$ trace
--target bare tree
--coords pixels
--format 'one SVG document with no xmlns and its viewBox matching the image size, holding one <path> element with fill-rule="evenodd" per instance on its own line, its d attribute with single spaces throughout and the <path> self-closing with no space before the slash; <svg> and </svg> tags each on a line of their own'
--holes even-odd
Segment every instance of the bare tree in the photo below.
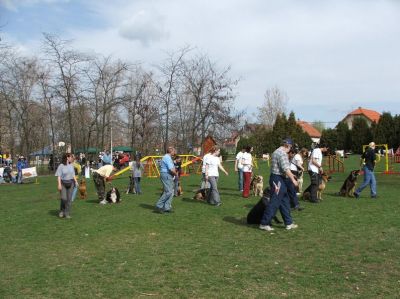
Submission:
<svg viewBox="0 0 400 299">
<path fill-rule="evenodd" d="M 110 56 L 93 60 L 91 70 L 86 72 L 86 74 L 90 81 L 91 87 L 90 89 L 93 95 L 95 112 L 93 118 L 96 128 L 96 132 L 97 146 L 103 149 L 106 143 L 107 131 L 109 132 L 111 127 L 110 123 L 114 117 L 112 113 L 118 105 L 122 104 L 124 99 L 122 91 L 122 87 L 126 86 L 125 74 L 129 66 L 121 61 L 113 61 Z"/>
<path fill-rule="evenodd" d="M 19 148 L 20 153 L 28 156 L 35 142 L 36 129 L 34 125 L 36 123 L 32 112 L 36 112 L 38 107 L 37 103 L 35 103 L 34 92 L 38 77 L 37 72 L 37 60 L 33 58 L 14 57 L 10 59 L 6 65 L 7 70 L 6 75 L 2 76 L 0 83 L 0 88 L 4 99 L 7 103 L 7 109 L 9 112 L 9 117 L 12 122 L 12 126 L 17 128 L 17 134 L 20 147 Z"/>
<path fill-rule="evenodd" d="M 87 61 L 87 57 L 73 50 L 69 46 L 69 41 L 60 39 L 58 36 L 44 33 L 44 51 L 49 62 L 55 66 L 54 73 L 55 84 L 54 89 L 56 96 L 63 100 L 65 105 L 69 131 L 69 139 L 72 151 L 75 147 L 75 136 L 73 118 L 73 107 L 77 99 L 78 89 L 80 87 L 80 83 L 82 72 L 81 70 L 83 62 Z"/>
<path fill-rule="evenodd" d="M 168 58 L 166 60 L 159 68 L 162 77 L 161 82 L 158 86 L 160 98 L 162 102 L 162 111 L 160 108 L 160 119 L 163 124 L 164 128 L 163 137 L 163 147 L 165 153 L 169 144 L 169 136 L 171 112 L 171 107 L 176 99 L 178 92 L 177 92 L 179 81 L 179 77 L 183 69 L 183 61 L 184 57 L 191 49 L 187 46 L 176 52 L 168 54 Z"/>
<path fill-rule="evenodd" d="M 207 55 L 202 55 L 186 62 L 185 67 L 184 76 L 187 96 L 192 100 L 191 109 L 189 113 L 191 118 L 190 133 L 191 144 L 196 144 L 197 139 L 204 140 L 207 134 L 213 134 L 224 131 L 217 127 L 226 127 L 230 124 L 235 123 L 236 118 L 232 116 L 234 111 L 233 106 L 234 97 L 233 90 L 238 81 L 234 80 L 229 77 L 230 67 L 227 67 L 221 70 L 211 61 Z"/>
<path fill-rule="evenodd" d="M 277 115 L 282 114 L 287 112 L 288 97 L 285 92 L 281 90 L 277 87 L 274 87 L 266 90 L 264 97 L 264 102 L 262 106 L 258 107 L 259 111 L 258 115 L 257 115 L 259 123 L 263 124 L 270 128 L 274 125 Z"/>
</svg>

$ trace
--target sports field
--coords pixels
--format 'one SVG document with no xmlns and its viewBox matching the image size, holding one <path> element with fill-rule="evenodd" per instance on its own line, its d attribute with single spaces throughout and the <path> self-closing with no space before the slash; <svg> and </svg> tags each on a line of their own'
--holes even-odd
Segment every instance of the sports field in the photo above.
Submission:
<svg viewBox="0 0 400 299">
<path fill-rule="evenodd" d="M 399 194 L 400 176 L 377 174 L 378 200 L 369 199 L 369 189 L 364 190 L 359 200 L 352 198 L 341 198 L 336 195 L 349 171 L 358 167 L 358 156 L 353 156 L 345 160 L 346 173 L 334 174 L 326 189 L 323 202 L 318 204 L 300 202 L 305 207 L 304 211 L 291 213 L 300 228 L 287 232 L 283 226 L 276 226 L 273 234 L 260 230 L 255 226 L 246 226 L 245 217 L 258 198 L 242 199 L 238 191 L 232 162 L 224 164 L 230 173 L 228 177 L 222 174 L 219 184 L 223 205 L 217 208 L 192 199 L 193 192 L 199 185 L 201 176 L 193 175 L 183 178 L 184 194 L 173 201 L 175 214 L 153 214 L 153 207 L 160 194 L 161 185 L 158 179 L 144 179 L 142 183 L 143 195 L 123 195 L 122 204 L 101 206 L 97 202 L 92 180 L 88 181 L 89 199 L 74 201 L 71 220 L 57 218 L 59 205 L 55 176 L 39 177 L 39 184 L 29 183 L 21 185 L 0 185 L 0 248 L 1 256 L 0 279 L 0 298 L 9 298 L 244 298 L 400 298 L 400 201 Z M 265 162 L 260 162 L 255 174 L 262 174 L 267 182 L 269 170 Z M 126 174 L 112 182 L 121 190 L 126 188 L 128 180 Z M 305 175 L 305 187 L 309 180 Z"/>
</svg>

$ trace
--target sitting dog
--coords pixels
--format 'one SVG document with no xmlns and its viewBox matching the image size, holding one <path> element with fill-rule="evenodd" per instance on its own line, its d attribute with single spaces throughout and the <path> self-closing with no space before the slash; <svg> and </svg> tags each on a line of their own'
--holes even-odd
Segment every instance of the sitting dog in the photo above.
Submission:
<svg viewBox="0 0 400 299">
<path fill-rule="evenodd" d="M 250 224 L 260 224 L 261 222 L 262 217 L 266 208 L 270 201 L 270 190 L 268 186 L 263 192 L 262 196 L 258 203 L 251 209 L 247 216 L 247 223 Z M 273 219 L 276 223 L 283 223 L 276 217 L 278 216 L 274 216 Z"/>
<path fill-rule="evenodd" d="M 119 203 L 121 199 L 120 196 L 120 194 L 117 188 L 113 187 L 108 191 L 106 195 L 106 199 L 100 202 L 100 204 L 105 204 L 109 203 L 111 204 L 115 203 Z"/>
<path fill-rule="evenodd" d="M 210 192 L 210 188 L 204 188 L 197 190 L 194 196 L 194 199 L 202 201 L 208 200 L 207 199 Z"/>
<path fill-rule="evenodd" d="M 298 184 L 298 185 L 297 189 L 299 193 L 298 194 L 299 196 L 302 191 L 304 179 L 303 181 L 303 171 L 299 171 L 297 177 L 296 176 Z"/>
<path fill-rule="evenodd" d="M 352 197 L 355 190 L 355 189 L 357 178 L 360 172 L 360 170 L 352 170 L 349 175 L 344 182 L 340 190 L 339 195 L 341 196 L 348 197 L 346 196 Z"/>
<path fill-rule="evenodd" d="M 318 200 L 322 200 L 322 194 L 326 187 L 326 183 L 331 179 L 331 177 L 324 173 L 320 175 L 320 182 L 317 191 L 317 198 Z M 303 200 L 311 200 L 311 185 L 304 190 L 303 195 Z"/>
<path fill-rule="evenodd" d="M 262 196 L 263 194 L 263 177 L 260 175 L 256 175 L 258 176 L 254 176 L 251 182 L 251 188 L 253 191 L 254 196 Z"/>
<path fill-rule="evenodd" d="M 79 191 L 80 199 L 85 199 L 87 198 L 87 194 L 86 179 L 84 178 L 82 178 L 79 184 L 79 189 L 78 189 Z"/>
</svg>

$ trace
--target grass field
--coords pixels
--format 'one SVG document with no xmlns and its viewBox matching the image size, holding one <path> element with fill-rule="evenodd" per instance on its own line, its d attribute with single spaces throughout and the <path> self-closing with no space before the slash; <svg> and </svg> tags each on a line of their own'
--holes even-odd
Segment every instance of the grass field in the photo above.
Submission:
<svg viewBox="0 0 400 299">
<path fill-rule="evenodd" d="M 306 210 L 292 213 L 294 220 L 299 226 L 298 230 L 286 231 L 283 226 L 277 226 L 274 234 L 259 230 L 257 226 L 246 226 L 245 218 L 249 210 L 259 199 L 253 197 L 248 200 L 241 198 L 236 186 L 236 176 L 230 163 L 225 163 L 231 174 L 227 177 L 222 174 L 219 184 L 223 206 L 215 207 L 192 200 L 193 190 L 199 186 L 200 176 L 194 175 L 183 178 L 184 194 L 173 201 L 175 213 L 164 215 L 153 213 L 153 207 L 159 196 L 161 184 L 158 179 L 144 179 L 142 183 L 144 195 L 124 195 L 122 204 L 102 206 L 97 203 L 92 181 L 89 182 L 89 200 L 78 200 L 73 204 L 71 221 L 57 218 L 59 204 L 55 176 L 39 177 L 39 184 L 0 185 L 0 248 L 1 256 L 0 279 L 0 298 L 136 298 L 140 297 L 169 298 L 400 298 L 400 226 L 399 175 L 377 174 L 379 199 L 369 199 L 369 189 L 364 190 L 359 200 L 352 198 L 340 198 L 335 195 L 350 170 L 358 167 L 358 157 L 346 158 L 346 173 L 334 175 L 327 187 L 323 202 L 319 204 L 302 203 Z M 256 173 L 262 174 L 267 182 L 269 169 L 263 161 Z M 114 184 L 121 189 L 126 189 L 127 177 L 115 179 Z"/>
</svg>

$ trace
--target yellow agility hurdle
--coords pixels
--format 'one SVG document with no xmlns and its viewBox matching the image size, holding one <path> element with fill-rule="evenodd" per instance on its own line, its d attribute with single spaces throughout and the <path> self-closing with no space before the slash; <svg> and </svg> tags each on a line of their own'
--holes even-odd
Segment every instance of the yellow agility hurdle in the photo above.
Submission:
<svg viewBox="0 0 400 299">
<path fill-rule="evenodd" d="M 155 156 L 146 156 L 141 159 L 140 162 L 144 162 L 144 172 L 146 176 L 152 178 L 156 178 L 160 176 L 159 167 L 159 161 L 164 157 L 159 155 Z M 195 163 L 203 161 L 200 157 L 193 155 L 187 154 L 177 155 L 182 158 L 182 176 L 187 176 L 190 172 L 190 166 L 193 166 Z M 133 162 L 130 162 L 128 166 L 112 175 L 109 179 L 112 179 L 130 170 Z M 201 163 L 199 163 L 198 169 L 194 172 L 198 174 L 201 173 Z"/>
</svg>

